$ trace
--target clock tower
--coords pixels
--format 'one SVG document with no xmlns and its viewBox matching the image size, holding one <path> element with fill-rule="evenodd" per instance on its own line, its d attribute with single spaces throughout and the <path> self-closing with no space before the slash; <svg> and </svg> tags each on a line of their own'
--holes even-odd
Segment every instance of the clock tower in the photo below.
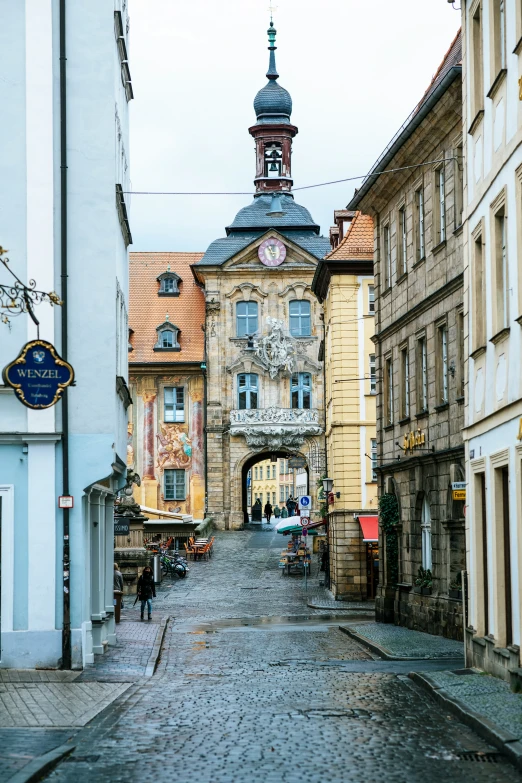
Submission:
<svg viewBox="0 0 522 783">
<path fill-rule="evenodd" d="M 259 462 L 258 472 L 270 470 L 270 480 L 282 475 L 288 478 L 276 494 L 271 485 L 255 486 L 262 501 L 283 507 L 288 495 L 298 492 L 286 471 L 290 457 L 295 457 L 306 473 L 307 489 L 314 493 L 324 465 L 324 388 L 319 346 L 323 337 L 322 308 L 310 289 L 318 262 L 330 249 L 329 240 L 320 235 L 320 228 L 305 207 L 295 202 L 292 191 L 291 150 L 297 128 L 291 123 L 292 101 L 289 92 L 279 85 L 275 61 L 275 27 L 270 21 L 268 81 L 253 100 L 257 123 L 248 129 L 256 144 L 255 190 L 251 203 L 242 208 L 226 228 L 226 235 L 213 241 L 201 259 L 192 266 L 193 274 L 204 292 L 206 303 L 204 376 L 206 513 L 219 529 L 239 529 L 249 518 L 249 474 Z"/>
<path fill-rule="evenodd" d="M 292 100 L 288 91 L 278 84 L 279 75 L 276 68 L 275 51 L 276 30 L 272 20 L 268 29 L 269 49 L 269 67 L 267 73 L 268 82 L 257 94 L 253 104 L 258 122 L 248 130 L 256 141 L 256 176 L 254 182 L 257 193 L 273 193 L 278 191 L 287 192 L 292 189 L 291 162 L 292 140 L 298 132 L 297 127 L 291 124 Z"/>
</svg>

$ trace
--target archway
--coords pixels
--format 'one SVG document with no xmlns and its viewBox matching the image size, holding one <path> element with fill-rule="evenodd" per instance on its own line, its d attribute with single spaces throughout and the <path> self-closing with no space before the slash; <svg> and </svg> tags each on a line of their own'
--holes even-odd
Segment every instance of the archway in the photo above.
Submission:
<svg viewBox="0 0 522 783">
<path fill-rule="evenodd" d="M 245 459 L 241 468 L 241 507 L 243 515 L 243 524 L 247 524 L 250 520 L 250 509 L 255 500 L 255 494 L 261 495 L 262 509 L 268 499 L 273 507 L 278 506 L 282 509 L 289 495 L 298 496 L 297 486 L 306 486 L 306 491 L 301 491 L 300 494 L 310 494 L 310 472 L 307 458 L 301 452 L 292 452 L 284 449 L 272 452 L 260 452 L 250 455 Z M 302 474 L 297 473 L 298 468 L 290 468 L 288 464 L 292 457 L 297 457 L 303 462 L 306 479 L 306 484 L 295 482 Z M 260 463 L 264 463 L 263 468 L 263 474 L 259 476 Z M 270 476 L 266 477 L 266 468 L 270 468 Z"/>
</svg>

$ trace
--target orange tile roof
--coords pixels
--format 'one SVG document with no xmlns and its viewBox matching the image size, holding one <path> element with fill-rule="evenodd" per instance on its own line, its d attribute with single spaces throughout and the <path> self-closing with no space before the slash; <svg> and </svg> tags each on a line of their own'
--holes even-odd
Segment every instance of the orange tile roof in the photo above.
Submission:
<svg viewBox="0 0 522 783">
<path fill-rule="evenodd" d="M 204 354 L 204 334 L 201 327 L 205 322 L 205 300 L 203 292 L 194 279 L 190 266 L 202 258 L 203 253 L 165 252 L 130 252 L 130 275 L 129 326 L 133 331 L 130 339 L 133 351 L 129 353 L 129 364 L 150 363 L 163 364 L 167 363 L 202 362 Z M 156 328 L 165 321 L 168 312 L 170 322 L 180 328 L 179 343 L 182 349 L 178 352 L 155 352 L 153 348 L 157 339 Z M 159 283 L 156 278 L 166 270 L 170 264 L 170 271 L 177 274 L 183 281 L 179 283 L 180 297 L 158 296 Z"/>
<path fill-rule="evenodd" d="M 327 255 L 324 259 L 341 260 L 373 260 L 374 243 L 373 230 L 373 220 L 370 215 L 365 215 L 358 211 L 355 216 L 346 234 L 343 239 L 336 248 Z"/>
</svg>

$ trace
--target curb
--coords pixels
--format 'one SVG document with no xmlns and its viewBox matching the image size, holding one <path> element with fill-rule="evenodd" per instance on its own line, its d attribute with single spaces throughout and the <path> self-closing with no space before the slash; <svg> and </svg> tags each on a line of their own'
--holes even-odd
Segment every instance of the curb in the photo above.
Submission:
<svg viewBox="0 0 522 783">
<path fill-rule="evenodd" d="M 75 750 L 75 745 L 67 743 L 65 743 L 43 755 L 32 760 L 20 770 L 15 775 L 9 779 L 9 783 L 34 783 L 41 780 L 42 776 L 54 768 L 63 759 Z"/>
<path fill-rule="evenodd" d="M 144 677 L 152 677 L 154 674 L 160 654 L 162 645 L 166 630 L 167 625 L 170 618 L 169 616 L 165 616 L 161 620 L 152 650 L 148 660 Z"/>
<path fill-rule="evenodd" d="M 502 729 L 482 715 L 472 710 L 464 703 L 450 694 L 446 689 L 442 688 L 427 675 L 411 672 L 408 676 L 414 682 L 426 691 L 439 703 L 455 715 L 484 739 L 503 753 L 518 769 L 522 771 L 522 743 L 517 737 Z"/>
<path fill-rule="evenodd" d="M 393 655 L 390 651 L 349 628 L 348 626 L 339 626 L 339 630 L 357 641 L 385 660 L 392 661 L 425 661 L 429 660 L 434 661 L 463 661 L 463 657 L 439 656 L 432 657 L 420 656 L 410 657 L 412 656 L 403 656 Z"/>
</svg>

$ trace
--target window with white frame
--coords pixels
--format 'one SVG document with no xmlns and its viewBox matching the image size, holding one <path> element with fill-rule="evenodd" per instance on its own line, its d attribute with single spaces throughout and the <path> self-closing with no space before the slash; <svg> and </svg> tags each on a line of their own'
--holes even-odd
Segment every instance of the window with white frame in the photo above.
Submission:
<svg viewBox="0 0 522 783">
<path fill-rule="evenodd" d="M 272 506 L 275 506 L 276 502 L 276 492 L 272 492 Z"/>
<path fill-rule="evenodd" d="M 289 303 L 290 329 L 291 335 L 295 337 L 310 336 L 311 334 L 311 308 L 309 300 L 294 300 Z"/>
<path fill-rule="evenodd" d="M 185 418 L 184 387 L 164 387 L 164 422 L 184 422 Z"/>
<path fill-rule="evenodd" d="M 259 471 L 258 467 L 255 467 L 254 470 L 255 480 L 258 480 L 258 475 Z"/>
<path fill-rule="evenodd" d="M 186 491 L 185 470 L 171 469 L 164 469 L 164 500 L 184 500 L 186 496 Z"/>
<path fill-rule="evenodd" d="M 417 346 L 417 401 L 418 413 L 428 410 L 428 386 L 427 363 L 427 347 L 426 338 L 424 335 L 418 339 Z"/>
<path fill-rule="evenodd" d="M 257 374 L 238 374 L 238 409 L 258 409 L 258 378 Z"/>
<path fill-rule="evenodd" d="M 496 297 L 494 298 L 495 306 L 493 309 L 494 317 L 494 331 L 496 333 L 508 327 L 509 323 L 509 284 L 507 258 L 506 221 L 505 207 L 503 206 L 493 215 L 493 229 L 494 233 L 493 240 L 495 287 Z"/>
<path fill-rule="evenodd" d="M 439 404 L 446 404 L 448 401 L 448 332 L 446 324 L 439 326 L 437 331 L 438 345 L 437 357 L 438 367 L 438 390 Z"/>
<path fill-rule="evenodd" d="M 369 363 L 370 385 L 370 394 L 376 394 L 376 359 L 375 354 L 369 354 Z"/>
<path fill-rule="evenodd" d="M 284 458 L 282 461 L 281 459 L 279 463 L 280 469 L 280 475 L 283 475 L 285 472 L 285 468 L 284 470 L 285 463 Z"/>
<path fill-rule="evenodd" d="M 415 223 L 416 263 L 425 258 L 425 216 L 424 193 L 423 186 L 415 192 Z"/>
<path fill-rule="evenodd" d="M 312 407 L 311 402 L 311 373 L 294 373 L 291 377 L 291 409 L 309 409 Z"/>
<path fill-rule="evenodd" d="M 179 337 L 180 331 L 178 327 L 170 322 L 167 315 L 167 320 L 162 324 L 156 328 L 157 334 L 157 341 L 153 348 L 154 351 L 180 351 Z"/>
<path fill-rule="evenodd" d="M 279 497 L 279 502 L 284 502 L 285 500 L 285 489 L 283 485 L 280 485 L 279 492 L 280 492 Z"/>
<path fill-rule="evenodd" d="M 408 348 L 406 347 L 401 350 L 401 418 L 404 419 L 410 417 L 410 386 L 409 363 L 409 355 Z"/>
<path fill-rule="evenodd" d="M 490 0 L 490 13 L 492 33 L 492 81 L 494 81 L 501 71 L 506 68 L 506 37 L 505 14 L 505 0 Z"/>
<path fill-rule="evenodd" d="M 373 314 L 375 311 L 375 289 L 374 285 L 368 285 L 368 313 Z"/>
<path fill-rule="evenodd" d="M 397 246 L 398 264 L 397 275 L 399 277 L 405 274 L 407 270 L 407 231 L 406 210 L 405 205 L 399 209 L 398 216 L 398 229 Z"/>
<path fill-rule="evenodd" d="M 391 356 L 385 359 L 384 393 L 385 411 L 385 426 L 393 425 L 393 407 L 394 403 L 393 386 L 393 364 Z"/>
<path fill-rule="evenodd" d="M 384 288 L 386 289 L 391 286 L 392 272 L 391 247 L 390 236 L 390 229 L 389 224 L 383 227 L 383 256 L 382 260 L 384 267 Z"/>
<path fill-rule="evenodd" d="M 263 468 L 262 464 L 259 468 L 259 476 L 260 480 L 263 480 Z"/>
<path fill-rule="evenodd" d="M 276 477 L 276 464 L 272 465 L 272 479 L 275 479 Z"/>
<path fill-rule="evenodd" d="M 437 245 L 446 240 L 446 212 L 445 173 L 444 165 L 435 171 L 436 196 L 435 207 L 435 233 L 434 244 Z"/>
<path fill-rule="evenodd" d="M 421 517 L 421 547 L 422 567 L 426 570 L 432 570 L 432 538 L 431 517 L 430 506 L 426 496 L 423 501 Z"/>
<path fill-rule="evenodd" d="M 253 334 L 258 331 L 258 306 L 257 302 L 249 301 L 239 301 L 236 306 L 236 337 L 245 337 Z"/>
<path fill-rule="evenodd" d="M 375 482 L 377 481 L 377 441 L 374 437 L 371 441 L 371 455 L 372 477 L 372 481 Z"/>
</svg>

